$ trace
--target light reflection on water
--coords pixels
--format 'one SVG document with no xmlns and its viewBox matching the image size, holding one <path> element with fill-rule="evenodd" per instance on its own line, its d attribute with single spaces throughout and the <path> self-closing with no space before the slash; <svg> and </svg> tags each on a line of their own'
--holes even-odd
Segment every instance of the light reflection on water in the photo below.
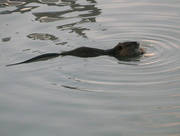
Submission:
<svg viewBox="0 0 180 136">
<path fill-rule="evenodd" d="M 180 84 L 180 67 L 179 52 L 180 34 L 179 1 L 170 1 L 166 0 L 154 1 L 156 0 L 148 1 L 141 0 L 137 1 L 129 0 L 118 1 L 114 0 L 110 1 L 80 0 L 55 0 L 13 1 L 1 0 L 0 5 L 1 29 L 0 36 L 1 40 L 0 67 L 1 73 L 0 84 L 1 88 L 0 95 L 0 134 L 9 136 L 34 135 L 42 136 L 57 135 L 99 135 L 106 136 L 115 135 L 130 136 L 134 135 L 141 136 L 150 136 L 154 135 L 163 136 L 176 136 L 180 134 L 179 128 L 180 122 L 179 92 Z M 15 62 L 23 61 L 43 53 L 54 52 L 60 52 L 73 49 L 82 46 L 86 46 L 105 49 L 111 48 L 118 43 L 124 41 L 138 41 L 147 52 L 142 58 L 135 58 L 128 60 L 119 61 L 113 57 L 105 56 L 94 58 L 61 57 L 46 61 L 9 67 L 5 67 L 5 65 Z"/>
</svg>

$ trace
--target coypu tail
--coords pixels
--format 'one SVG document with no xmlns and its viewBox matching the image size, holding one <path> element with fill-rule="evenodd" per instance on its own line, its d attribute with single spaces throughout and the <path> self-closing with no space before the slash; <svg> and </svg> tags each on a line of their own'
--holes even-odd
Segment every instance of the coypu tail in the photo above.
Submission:
<svg viewBox="0 0 180 136">
<path fill-rule="evenodd" d="M 5 66 L 10 66 L 17 65 L 21 64 L 34 62 L 47 60 L 53 58 L 60 56 L 62 54 L 56 53 L 48 53 L 46 54 L 40 55 L 25 61 L 17 63 L 7 65 Z"/>
</svg>

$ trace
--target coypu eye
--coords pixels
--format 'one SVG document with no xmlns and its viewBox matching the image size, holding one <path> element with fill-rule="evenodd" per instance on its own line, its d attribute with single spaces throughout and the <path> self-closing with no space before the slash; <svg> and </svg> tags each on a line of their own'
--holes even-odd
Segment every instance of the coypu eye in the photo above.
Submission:
<svg viewBox="0 0 180 136">
<path fill-rule="evenodd" d="M 122 50 L 122 46 L 118 46 L 117 50 L 118 48 L 118 50 Z"/>
</svg>

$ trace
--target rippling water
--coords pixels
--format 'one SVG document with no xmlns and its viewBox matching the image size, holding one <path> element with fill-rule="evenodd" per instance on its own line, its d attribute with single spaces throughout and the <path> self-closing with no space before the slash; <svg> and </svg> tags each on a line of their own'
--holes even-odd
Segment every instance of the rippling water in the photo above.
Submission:
<svg viewBox="0 0 180 136">
<path fill-rule="evenodd" d="M 16 1 L 0 0 L 0 13 L 1 23 L 0 30 L 1 48 L 0 52 L 1 74 L 0 83 L 1 87 L 0 96 L 0 135 L 5 136 L 55 136 L 59 135 L 66 136 L 76 135 L 121 136 L 180 136 L 180 95 L 179 91 L 180 85 L 180 44 L 180 17 L 179 0 L 140 0 L 136 1 L 130 0 L 116 0 L 106 1 L 101 0 L 97 1 L 93 0 L 39 0 L 28 1 L 24 0 Z M 106 49 L 112 48 L 119 42 L 126 41 L 138 41 L 147 53 L 141 58 L 135 58 L 128 60 L 120 61 L 112 57 L 104 56 L 93 58 L 80 58 L 69 56 L 28 64 L 6 67 L 5 65 L 22 61 L 44 53 L 55 52 L 60 52 L 84 46 Z"/>
</svg>

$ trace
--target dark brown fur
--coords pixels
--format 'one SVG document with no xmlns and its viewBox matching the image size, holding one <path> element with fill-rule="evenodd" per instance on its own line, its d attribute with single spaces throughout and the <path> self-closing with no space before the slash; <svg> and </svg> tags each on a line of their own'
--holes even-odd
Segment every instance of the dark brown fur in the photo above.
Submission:
<svg viewBox="0 0 180 136">
<path fill-rule="evenodd" d="M 49 53 L 41 55 L 38 56 L 22 62 L 8 65 L 6 66 L 9 66 L 21 64 L 28 63 L 45 60 L 60 56 L 64 56 L 68 55 L 73 56 L 86 58 L 89 57 L 95 57 L 99 56 L 106 55 L 112 56 L 120 60 L 121 59 L 125 58 L 138 57 L 145 53 L 145 50 L 141 48 L 139 48 L 139 43 L 135 42 L 125 42 L 123 43 L 118 43 L 114 48 L 106 50 L 94 48 L 87 47 L 83 47 L 77 48 L 73 50 L 67 51 L 60 53 Z"/>
</svg>

